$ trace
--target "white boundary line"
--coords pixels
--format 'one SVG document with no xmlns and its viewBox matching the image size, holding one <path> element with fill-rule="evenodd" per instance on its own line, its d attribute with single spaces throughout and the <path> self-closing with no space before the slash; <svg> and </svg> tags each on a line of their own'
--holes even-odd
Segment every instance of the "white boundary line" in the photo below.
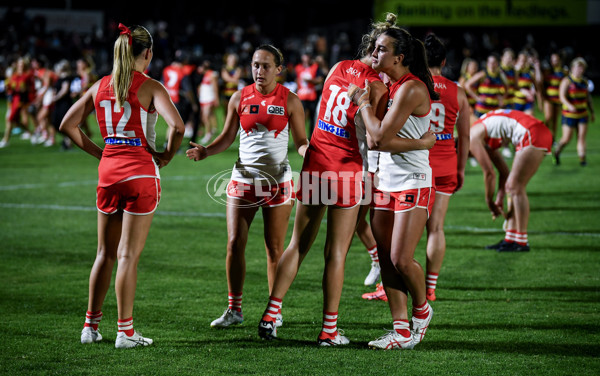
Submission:
<svg viewBox="0 0 600 376">
<path fill-rule="evenodd" d="M 82 206 L 48 205 L 32 204 L 0 203 L 0 208 L 22 209 L 41 210 L 39 209 L 66 211 L 89 211 L 87 212 L 97 211 L 96 207 Z M 226 218 L 226 213 L 183 212 L 171 211 L 164 211 L 160 209 L 156 211 L 156 215 L 163 216 L 186 217 Z M 503 233 L 503 229 L 493 228 L 482 228 L 467 226 L 456 226 L 448 225 L 444 227 L 449 230 L 455 230 L 477 232 Z M 596 237 L 600 238 L 600 233 L 575 233 L 560 231 L 555 232 L 535 231 L 530 231 L 529 234 L 541 234 L 565 236 Z M 255 219 L 262 220 L 262 216 L 256 216 Z M 290 222 L 295 221 L 292 215 Z M 326 224 L 326 218 L 322 221 Z"/>
<path fill-rule="evenodd" d="M 20 184 L 12 185 L 0 186 L 0 191 L 6 191 L 28 189 L 39 189 L 44 188 L 49 186 L 56 187 L 82 186 L 89 185 L 97 185 L 98 181 L 97 178 L 93 180 L 83 180 L 66 182 L 54 183 L 42 183 Z M 213 175 L 205 175 L 201 176 L 169 176 L 160 179 L 167 182 L 172 181 L 200 180 L 208 179 Z"/>
</svg>

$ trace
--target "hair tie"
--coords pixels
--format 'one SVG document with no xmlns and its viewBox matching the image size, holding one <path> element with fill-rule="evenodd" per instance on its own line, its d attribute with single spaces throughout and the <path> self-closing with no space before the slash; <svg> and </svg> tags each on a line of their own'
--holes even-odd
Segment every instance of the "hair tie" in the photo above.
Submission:
<svg viewBox="0 0 600 376">
<path fill-rule="evenodd" d="M 126 26 L 121 23 L 119 23 L 118 27 L 121 32 L 120 31 L 120 35 L 126 34 L 128 37 L 129 46 L 130 45 L 132 45 L 132 37 L 131 30 Z"/>
</svg>

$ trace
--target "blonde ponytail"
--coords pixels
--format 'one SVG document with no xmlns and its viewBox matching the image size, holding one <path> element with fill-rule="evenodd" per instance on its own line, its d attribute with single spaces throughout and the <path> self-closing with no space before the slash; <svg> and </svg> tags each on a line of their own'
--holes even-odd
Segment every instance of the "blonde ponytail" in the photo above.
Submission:
<svg viewBox="0 0 600 376">
<path fill-rule="evenodd" d="M 143 50 L 152 48 L 152 38 L 147 29 L 141 26 L 135 26 L 130 29 L 120 24 L 119 27 L 123 31 L 114 43 L 114 54 L 111 84 L 116 100 L 116 110 L 120 112 L 124 102 L 127 100 L 128 94 L 133 78 L 133 74 L 135 67 L 135 59 Z"/>
</svg>

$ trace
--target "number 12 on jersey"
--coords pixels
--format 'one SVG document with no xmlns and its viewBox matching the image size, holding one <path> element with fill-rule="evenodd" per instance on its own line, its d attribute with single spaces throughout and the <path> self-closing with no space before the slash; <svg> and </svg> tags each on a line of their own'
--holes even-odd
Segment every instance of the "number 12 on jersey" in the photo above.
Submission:
<svg viewBox="0 0 600 376">
<path fill-rule="evenodd" d="M 118 113 L 118 109 L 115 101 L 113 109 L 110 100 L 104 100 L 99 103 L 100 107 L 104 108 L 105 119 L 107 134 L 110 137 L 126 137 L 124 138 L 136 137 L 135 131 L 125 131 L 125 128 L 131 116 L 131 105 L 126 101 L 124 102 L 122 107 L 123 113 L 117 125 L 116 134 L 114 130 L 112 116 L 113 113 Z"/>
</svg>

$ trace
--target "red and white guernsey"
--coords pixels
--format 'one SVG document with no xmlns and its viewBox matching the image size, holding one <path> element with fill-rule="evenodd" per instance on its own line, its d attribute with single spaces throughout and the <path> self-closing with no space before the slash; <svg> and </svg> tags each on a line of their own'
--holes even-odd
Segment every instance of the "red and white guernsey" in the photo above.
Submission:
<svg viewBox="0 0 600 376">
<path fill-rule="evenodd" d="M 202 104 L 210 104 L 216 101 L 216 96 L 213 87 L 213 79 L 217 73 L 212 70 L 207 70 L 204 74 L 200 85 L 198 90 L 199 102 Z"/>
<path fill-rule="evenodd" d="M 380 152 L 378 170 L 377 174 L 378 178 L 376 185 L 379 190 L 389 192 L 397 192 L 410 189 L 425 188 L 432 186 L 432 179 L 431 168 L 429 164 L 429 150 L 414 150 L 400 153 Z M 426 115 L 420 116 L 410 115 L 402 128 L 397 135 L 400 137 L 414 139 L 420 139 L 425 132 L 429 129 L 431 110 Z M 390 87 L 390 99 L 388 105 L 388 111 L 391 107 L 396 93 L 401 85 L 411 80 L 421 80 L 415 75 L 408 73 Z"/>
<path fill-rule="evenodd" d="M 324 84 L 319 110 L 317 124 L 311 138 L 305 157 L 302 170 L 318 176 L 327 171 L 342 172 L 352 172 L 352 179 L 359 172 L 367 170 L 367 158 L 366 129 L 358 111 L 358 107 L 347 96 L 348 85 L 352 83 L 360 87 L 364 86 L 365 78 L 372 82 L 381 80 L 378 74 L 370 67 L 358 60 L 346 60 L 340 62 Z"/>
<path fill-rule="evenodd" d="M 145 148 L 149 147 L 155 150 L 155 127 L 158 116 L 156 110 L 150 111 L 142 106 L 138 100 L 137 93 L 140 87 L 150 77 L 135 71 L 127 99 L 118 113 L 116 109 L 116 99 L 110 84 L 111 76 L 106 76 L 101 79 L 95 101 L 96 116 L 102 136 L 106 145 L 103 152 L 98 169 L 99 173 L 99 187 L 105 187 L 123 181 L 145 177 L 160 178 L 159 170 L 152 156 Z"/>
<path fill-rule="evenodd" d="M 307 82 L 307 80 L 312 80 L 317 77 L 318 67 L 317 63 L 314 63 L 308 66 L 303 66 L 302 64 L 298 64 L 295 68 L 296 75 L 298 78 L 298 87 L 297 94 L 300 100 L 305 101 L 313 101 L 317 100 L 317 94 L 315 85 L 311 83 Z"/>
<path fill-rule="evenodd" d="M 181 83 L 185 75 L 184 68 L 179 66 L 173 65 L 169 65 L 163 69 L 163 82 L 165 87 L 171 98 L 174 103 L 179 103 L 180 99 L 179 93 L 180 89 Z"/>
<path fill-rule="evenodd" d="M 432 101 L 431 107 L 430 130 L 436 134 L 436 142 L 433 147 L 429 152 L 429 159 L 434 177 L 443 176 L 457 175 L 457 154 L 454 139 L 454 128 L 459 115 L 459 105 L 457 97 L 457 84 L 450 80 L 442 76 L 435 75 L 433 78 L 435 91 L 440 94 L 440 99 Z"/>
<path fill-rule="evenodd" d="M 486 114 L 472 125 L 483 123 L 487 134 L 486 141 L 491 148 L 495 149 L 500 147 L 503 140 L 508 140 L 514 145 L 517 152 L 526 147 L 532 147 L 546 151 L 546 153 L 550 153 L 552 145 L 552 137 L 551 133 L 544 123 L 532 116 L 521 111 L 500 109 Z"/>
<path fill-rule="evenodd" d="M 239 133 L 240 137 L 239 156 L 232 173 L 232 179 L 238 181 L 249 184 L 262 185 L 272 184 L 285 182 L 292 179 L 292 173 L 288 159 L 289 123 L 289 115 L 287 109 L 287 103 L 289 90 L 278 83 L 271 93 L 264 95 L 255 89 L 255 83 L 242 88 L 238 112 L 240 120 L 240 128 Z"/>
</svg>

